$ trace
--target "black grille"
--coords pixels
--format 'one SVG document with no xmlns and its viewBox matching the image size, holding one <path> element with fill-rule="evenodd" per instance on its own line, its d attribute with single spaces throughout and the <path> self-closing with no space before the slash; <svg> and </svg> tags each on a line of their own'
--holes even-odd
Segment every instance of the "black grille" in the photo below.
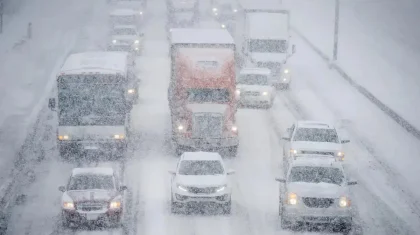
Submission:
<svg viewBox="0 0 420 235">
<path fill-rule="evenodd" d="M 75 205 L 78 210 L 85 211 L 95 211 L 102 210 L 106 205 L 103 203 L 79 203 Z"/>
<path fill-rule="evenodd" d="M 188 191 L 192 193 L 199 194 L 208 194 L 215 193 L 217 188 L 215 187 L 207 187 L 203 188 L 193 187 L 188 187 Z"/>
<path fill-rule="evenodd" d="M 304 204 L 308 207 L 315 208 L 327 208 L 331 206 L 334 202 L 334 199 L 328 198 L 312 198 L 304 197 L 303 200 Z"/>
<path fill-rule="evenodd" d="M 303 155 L 304 154 L 315 154 L 326 155 L 330 155 L 334 156 L 335 154 L 334 152 L 324 151 L 301 151 Z"/>
<path fill-rule="evenodd" d="M 259 96 L 260 94 L 260 92 L 256 91 L 245 91 L 244 90 L 243 95 L 252 96 Z"/>
</svg>

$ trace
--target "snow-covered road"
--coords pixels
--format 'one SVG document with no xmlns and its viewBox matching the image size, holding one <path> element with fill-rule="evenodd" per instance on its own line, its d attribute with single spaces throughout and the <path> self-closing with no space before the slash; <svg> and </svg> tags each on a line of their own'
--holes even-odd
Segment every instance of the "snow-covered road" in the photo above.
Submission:
<svg viewBox="0 0 420 235">
<path fill-rule="evenodd" d="M 71 234 L 107 235 L 111 234 L 138 235 L 177 235 L 181 234 L 198 235 L 231 234 L 235 235 L 326 234 L 326 231 L 305 231 L 295 232 L 280 230 L 278 218 L 278 186 L 273 177 L 281 175 L 282 142 L 279 137 L 294 120 L 302 118 L 334 120 L 348 119 L 346 128 L 352 141 L 346 148 L 348 158 L 346 168 L 361 184 L 354 187 L 354 201 L 359 210 L 356 221 L 356 234 L 406 234 L 416 234 L 412 231 L 419 231 L 419 217 L 410 211 L 416 212 L 417 192 L 407 186 L 416 181 L 411 177 L 417 166 L 409 166 L 413 151 L 417 151 L 417 141 L 413 139 L 340 79 L 337 74 L 331 72 L 315 54 L 302 42 L 297 40 L 298 53 L 291 59 L 295 76 L 291 91 L 279 94 L 272 110 L 240 109 L 237 115 L 240 138 L 240 146 L 237 158 L 227 159 L 228 165 L 238 172 L 231 178 L 234 183 L 232 216 L 208 214 L 172 215 L 169 209 L 170 191 L 170 176 L 166 171 L 174 168 L 177 160 L 173 153 L 168 135 L 170 128 L 170 118 L 167 100 L 167 87 L 169 76 L 168 44 L 165 29 L 165 6 L 163 0 L 156 0 L 148 4 L 149 23 L 145 29 L 145 49 L 143 55 L 137 59 L 138 74 L 142 81 L 140 85 L 140 102 L 132 111 L 132 124 L 136 137 L 131 146 L 126 162 L 102 162 L 98 165 L 111 165 L 122 173 L 124 182 L 129 188 L 126 197 L 126 211 L 123 228 L 103 231 L 99 230 L 90 231 L 83 229 L 74 231 L 62 228 L 59 221 L 60 207 L 60 194 L 58 186 L 65 184 L 72 168 L 79 164 L 65 163 L 59 159 L 57 150 L 47 147 L 55 145 L 54 130 L 45 130 L 52 137 L 41 142 L 47 150 L 45 160 L 33 167 L 36 175 L 35 182 L 26 186 L 23 191 L 27 196 L 26 202 L 14 208 L 8 234 L 46 235 Z M 55 126 L 56 118 L 45 118 L 40 124 Z M 96 17 L 105 18 L 106 12 L 99 13 Z M 385 132 L 386 128 L 392 128 L 392 135 Z M 96 33 L 101 34 L 100 29 L 91 29 Z M 93 45 L 92 41 L 86 41 L 87 45 Z M 398 157 L 394 158 L 398 149 Z"/>
</svg>

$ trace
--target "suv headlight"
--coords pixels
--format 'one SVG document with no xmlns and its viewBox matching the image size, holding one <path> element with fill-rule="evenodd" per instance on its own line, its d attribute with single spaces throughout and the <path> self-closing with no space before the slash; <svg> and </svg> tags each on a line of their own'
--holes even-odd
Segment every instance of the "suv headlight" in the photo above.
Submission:
<svg viewBox="0 0 420 235">
<path fill-rule="evenodd" d="M 350 200 L 346 197 L 340 197 L 339 202 L 339 206 L 342 208 L 349 207 L 350 205 Z"/>
<path fill-rule="evenodd" d="M 69 140 L 70 139 L 69 135 L 59 135 L 58 138 L 60 140 Z"/>
<path fill-rule="evenodd" d="M 286 74 L 290 73 L 289 72 L 289 69 L 284 69 L 283 73 Z"/>
<path fill-rule="evenodd" d="M 297 203 L 297 194 L 293 193 L 289 193 L 288 196 L 287 200 L 287 204 L 292 205 L 296 205 Z"/>
<path fill-rule="evenodd" d="M 227 185 L 225 185 L 218 187 L 216 190 L 216 192 L 220 192 L 226 189 L 227 187 Z"/>
<path fill-rule="evenodd" d="M 128 89 L 127 92 L 129 94 L 134 94 L 135 93 L 135 89 Z"/>
<path fill-rule="evenodd" d="M 264 96 L 267 96 L 269 94 L 267 93 L 269 92 L 266 91 L 262 92 L 263 97 Z"/>
<path fill-rule="evenodd" d="M 298 150 L 294 149 L 290 149 L 290 154 L 293 155 L 297 154 L 298 152 Z"/>
<path fill-rule="evenodd" d="M 178 183 L 177 188 L 182 191 L 186 192 L 189 190 L 184 186 L 179 184 Z"/>
<path fill-rule="evenodd" d="M 121 196 L 118 196 L 112 200 L 109 204 L 109 209 L 120 209 L 121 207 Z"/>
<path fill-rule="evenodd" d="M 126 137 L 124 135 L 120 134 L 116 134 L 112 137 L 114 137 L 114 139 L 123 139 Z"/>
<path fill-rule="evenodd" d="M 117 40 L 112 40 L 113 45 L 114 44 L 117 43 Z"/>
<path fill-rule="evenodd" d="M 213 8 L 212 10 L 213 12 L 217 12 L 219 10 L 217 8 Z"/>
<path fill-rule="evenodd" d="M 340 161 L 344 161 L 345 154 L 343 153 L 345 152 L 340 151 L 338 152 L 337 153 L 337 158 L 338 156 Z"/>
<path fill-rule="evenodd" d="M 73 210 L 75 209 L 74 203 L 73 201 L 63 201 L 62 207 L 64 208 L 62 209 Z"/>
<path fill-rule="evenodd" d="M 134 42 L 135 44 L 139 44 L 141 42 L 139 40 L 135 40 Z"/>
</svg>

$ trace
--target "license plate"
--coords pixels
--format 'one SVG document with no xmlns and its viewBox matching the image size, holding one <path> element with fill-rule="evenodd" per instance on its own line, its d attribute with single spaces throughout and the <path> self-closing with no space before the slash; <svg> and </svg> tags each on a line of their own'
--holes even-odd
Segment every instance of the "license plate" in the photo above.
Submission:
<svg viewBox="0 0 420 235">
<path fill-rule="evenodd" d="M 97 150 L 100 149 L 96 146 L 85 146 L 84 149 L 89 150 Z"/>
<path fill-rule="evenodd" d="M 87 213 L 86 215 L 86 219 L 89 220 L 97 220 L 99 216 L 99 214 L 95 213 Z"/>
</svg>

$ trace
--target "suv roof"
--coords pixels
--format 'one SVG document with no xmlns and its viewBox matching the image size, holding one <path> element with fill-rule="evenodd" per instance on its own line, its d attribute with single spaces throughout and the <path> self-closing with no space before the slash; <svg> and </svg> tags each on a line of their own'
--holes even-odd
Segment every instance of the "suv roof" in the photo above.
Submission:
<svg viewBox="0 0 420 235">
<path fill-rule="evenodd" d="M 335 129 L 335 127 L 331 124 L 326 122 L 318 121 L 312 121 L 306 120 L 304 121 L 300 120 L 302 121 L 297 121 L 297 125 L 295 125 L 299 128 L 311 128 L 328 129 Z"/>
<path fill-rule="evenodd" d="M 79 175 L 93 174 L 96 175 L 111 175 L 111 177 L 114 173 L 114 171 L 112 168 L 108 167 L 94 167 L 92 168 L 74 168 L 72 171 L 72 176 Z"/>
<path fill-rule="evenodd" d="M 203 152 L 199 151 L 201 152 L 183 152 L 185 153 L 181 156 L 181 160 L 195 160 L 208 161 L 215 160 L 222 161 L 221 155 L 215 152 Z"/>
<path fill-rule="evenodd" d="M 333 167 L 343 169 L 341 162 L 340 162 L 332 156 L 330 157 L 323 155 L 300 155 L 302 156 L 296 158 L 291 164 L 291 167 L 296 166 L 321 167 Z"/>
</svg>

